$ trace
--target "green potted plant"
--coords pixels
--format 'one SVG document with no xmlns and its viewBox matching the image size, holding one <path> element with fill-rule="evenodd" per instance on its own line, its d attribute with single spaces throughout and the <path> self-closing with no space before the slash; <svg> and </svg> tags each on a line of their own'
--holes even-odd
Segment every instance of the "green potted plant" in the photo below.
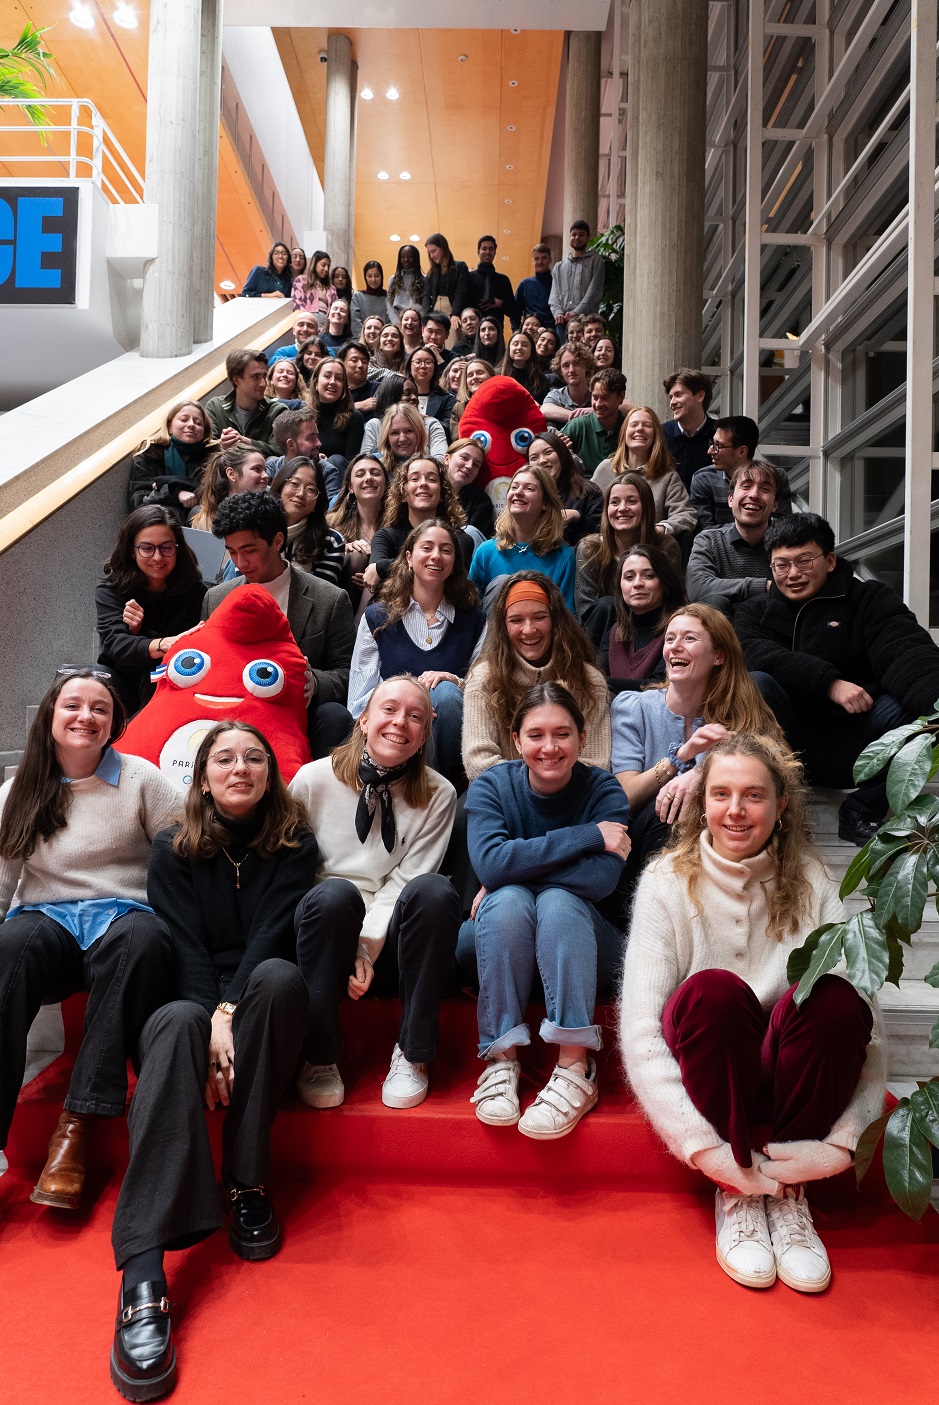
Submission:
<svg viewBox="0 0 939 1405">
<path fill-rule="evenodd" d="M 605 276 L 603 296 L 598 313 L 604 318 L 610 334 L 618 345 L 622 346 L 623 287 L 624 273 L 624 227 L 621 223 L 611 226 L 608 230 L 600 232 L 590 240 L 588 247 L 603 257 L 605 262 Z"/>
<path fill-rule="evenodd" d="M 46 88 L 47 79 L 56 77 L 52 67 L 53 55 L 44 46 L 43 37 L 49 28 L 37 29 L 29 22 L 11 49 L 0 47 L 0 98 L 13 100 L 19 103 L 31 123 L 40 128 L 46 123 L 46 110 L 39 100 Z M 41 140 L 45 143 L 45 132 L 40 132 Z"/>
<path fill-rule="evenodd" d="M 820 926 L 789 957 L 788 976 L 798 985 L 794 998 L 798 1006 L 808 997 L 816 981 L 844 958 L 848 980 L 863 994 L 873 998 L 887 981 L 899 985 L 906 951 L 923 922 L 930 881 L 939 882 L 939 797 L 924 793 L 926 785 L 939 771 L 939 700 L 934 712 L 886 733 L 862 752 L 854 767 L 855 783 L 870 779 L 888 765 L 887 794 L 892 813 L 850 863 L 839 890 L 843 899 L 859 890 L 869 905 L 843 922 Z M 933 1147 L 939 1148 L 939 1079 L 931 1079 L 874 1122 L 863 1133 L 855 1153 L 858 1183 L 866 1173 L 882 1137 L 885 1180 L 895 1201 L 911 1218 L 920 1219 L 929 1204 L 933 1175 Z M 939 961 L 923 978 L 933 987 L 939 987 Z M 929 1047 L 939 1048 L 939 1018 L 929 1034 Z"/>
</svg>

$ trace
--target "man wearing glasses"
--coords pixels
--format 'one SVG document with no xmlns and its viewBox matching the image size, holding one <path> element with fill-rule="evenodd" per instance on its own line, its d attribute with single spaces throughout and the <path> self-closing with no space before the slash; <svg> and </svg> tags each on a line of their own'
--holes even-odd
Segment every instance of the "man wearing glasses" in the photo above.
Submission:
<svg viewBox="0 0 939 1405">
<path fill-rule="evenodd" d="M 888 731 L 932 710 L 939 695 L 939 649 L 892 589 L 880 581 L 855 579 L 849 562 L 836 556 L 833 528 L 817 514 L 798 513 L 777 521 L 765 536 L 774 584 L 739 608 L 734 622 L 755 682 L 783 728 L 792 747 L 801 753 L 812 783 L 836 787 L 852 787 L 852 766 L 863 748 Z M 861 846 L 871 838 L 888 811 L 884 770 L 850 794 L 839 810 L 839 837 Z"/>
</svg>

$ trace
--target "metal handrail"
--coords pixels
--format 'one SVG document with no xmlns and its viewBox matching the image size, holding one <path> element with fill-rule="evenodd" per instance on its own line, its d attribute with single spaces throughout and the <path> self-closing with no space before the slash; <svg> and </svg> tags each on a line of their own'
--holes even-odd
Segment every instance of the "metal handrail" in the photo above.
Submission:
<svg viewBox="0 0 939 1405">
<path fill-rule="evenodd" d="M 144 181 L 119 141 L 91 102 L 84 99 L 43 99 L 43 109 L 68 110 L 68 122 L 47 121 L 37 125 L 27 122 L 19 124 L 0 121 L 0 140 L 8 135 L 26 133 L 44 145 L 45 139 L 68 135 L 68 155 L 42 150 L 36 153 L 0 155 L 0 164 L 50 165 L 67 168 L 67 174 L 60 178 L 72 180 L 89 179 L 116 204 L 144 203 Z M 22 104 L 12 99 L 0 99 L 0 119 L 5 109 L 22 109 Z M 82 138 L 90 140 L 90 152 L 80 149 L 89 143 Z M 105 172 L 105 162 L 110 168 L 113 179 Z M 114 180 L 124 189 L 123 195 L 115 185 Z"/>
</svg>

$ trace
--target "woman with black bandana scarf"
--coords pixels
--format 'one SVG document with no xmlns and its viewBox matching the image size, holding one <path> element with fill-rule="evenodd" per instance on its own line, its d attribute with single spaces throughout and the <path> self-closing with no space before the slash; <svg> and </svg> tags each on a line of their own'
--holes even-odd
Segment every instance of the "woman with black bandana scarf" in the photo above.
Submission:
<svg viewBox="0 0 939 1405">
<path fill-rule="evenodd" d="M 459 911 L 459 897 L 448 879 L 437 873 L 448 845 L 456 804 L 454 786 L 426 765 L 424 751 L 434 714 L 428 690 L 409 674 L 386 679 L 376 687 L 349 740 L 328 757 L 301 767 L 289 789 L 305 805 L 318 846 L 317 882 L 296 909 L 297 961 L 309 993 L 314 1018 L 296 1088 L 303 1102 L 315 1108 L 339 1107 L 346 1093 L 338 1067 L 341 1050 L 339 1007 L 343 993 L 357 1001 L 371 989 L 384 996 L 400 995 L 403 1007 L 398 1039 L 381 1095 L 386 1107 L 409 1108 L 422 1102 L 428 1091 L 427 1065 L 436 1055 L 440 1000 L 453 973 Z"/>
</svg>

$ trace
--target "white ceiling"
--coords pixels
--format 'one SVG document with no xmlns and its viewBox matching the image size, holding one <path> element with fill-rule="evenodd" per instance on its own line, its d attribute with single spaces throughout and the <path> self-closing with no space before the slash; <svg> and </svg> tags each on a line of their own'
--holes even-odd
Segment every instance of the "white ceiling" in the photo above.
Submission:
<svg viewBox="0 0 939 1405">
<path fill-rule="evenodd" d="M 261 13 L 255 0 L 225 0 L 224 25 L 257 25 L 261 22 L 273 28 L 302 27 L 325 27 L 334 30 L 347 28 L 486 29 L 605 30 L 611 0 L 460 0 L 460 4 L 443 4 L 438 0 L 356 0 L 267 0 Z"/>
</svg>

